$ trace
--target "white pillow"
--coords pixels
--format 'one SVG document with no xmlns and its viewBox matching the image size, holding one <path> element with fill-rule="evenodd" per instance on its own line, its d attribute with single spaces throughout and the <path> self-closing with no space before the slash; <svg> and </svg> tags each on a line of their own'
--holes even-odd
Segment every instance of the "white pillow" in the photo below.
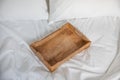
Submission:
<svg viewBox="0 0 120 80">
<path fill-rule="evenodd" d="M 48 13 L 47 9 L 46 0 L 0 0 L 0 20 L 35 20 L 48 19 Z"/>
<path fill-rule="evenodd" d="M 120 5 L 117 3 L 120 3 L 120 0 L 50 0 L 50 22 L 52 22 L 62 20 L 74 18 L 85 18 L 89 17 L 104 16 L 120 16 Z"/>
</svg>

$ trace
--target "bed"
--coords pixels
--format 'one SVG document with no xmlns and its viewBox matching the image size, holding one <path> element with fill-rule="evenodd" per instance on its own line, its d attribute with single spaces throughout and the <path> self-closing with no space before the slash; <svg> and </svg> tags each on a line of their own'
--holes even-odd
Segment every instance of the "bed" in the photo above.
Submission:
<svg viewBox="0 0 120 80">
<path fill-rule="evenodd" d="M 18 17 L 18 14 L 14 15 L 7 14 L 3 15 L 7 11 L 3 6 L 2 10 L 0 7 L 0 10 L 4 13 L 0 13 L 0 80 L 53 80 L 120 80 L 120 66 L 119 62 L 120 58 L 119 45 L 120 35 L 120 18 L 116 8 L 116 14 L 111 13 L 109 16 L 98 16 L 97 11 L 95 16 L 91 15 L 87 16 L 88 14 L 80 16 L 72 16 L 76 14 L 69 15 L 67 15 L 72 17 L 71 18 L 65 17 L 64 16 L 69 13 L 69 8 L 67 12 L 64 10 L 62 10 L 66 13 L 61 14 L 62 15 L 58 14 L 60 11 L 58 6 L 58 13 L 57 11 L 53 14 L 54 10 L 54 8 L 49 12 L 54 15 L 49 15 L 51 16 L 50 21 L 48 21 L 48 15 L 45 11 L 42 15 L 45 14 L 44 17 L 37 16 L 31 17 L 22 14 L 22 17 Z M 44 37 L 58 29 L 67 22 L 71 23 L 73 25 L 90 39 L 92 43 L 88 49 L 83 51 L 79 53 L 75 56 L 61 65 L 58 69 L 51 73 L 42 62 L 41 62 L 30 48 L 29 45 L 36 40 L 44 38 Z M 56 1 L 55 10 L 57 9 L 57 8 L 58 2 L 60 6 L 60 0 Z M 50 5 L 52 4 L 51 8 L 54 7 L 52 3 L 56 0 L 50 0 Z M 64 0 L 61 6 L 64 7 L 64 2 L 65 4 L 67 0 L 65 0 L 65 3 Z M 76 0 L 75 4 L 81 0 Z M 111 1 L 110 5 L 113 5 L 111 4 L 113 0 L 109 0 Z M 72 4 L 74 0 L 71 0 Z M 34 14 L 29 14 L 30 16 Z M 8 5 L 8 3 L 5 4 Z M 37 8 L 36 11 L 38 11 Z M 20 0 L 23 1 L 25 0 Z M 34 0 L 37 1 L 39 0 Z M 45 0 L 40 0 L 43 1 Z M 46 6 L 45 9 L 47 8 Z M 82 12 L 84 11 L 79 11 Z"/>
</svg>

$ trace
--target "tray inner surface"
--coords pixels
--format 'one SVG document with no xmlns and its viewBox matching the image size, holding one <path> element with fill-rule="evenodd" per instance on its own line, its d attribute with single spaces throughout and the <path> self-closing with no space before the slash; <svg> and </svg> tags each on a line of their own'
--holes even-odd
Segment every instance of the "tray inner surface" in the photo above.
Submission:
<svg viewBox="0 0 120 80">
<path fill-rule="evenodd" d="M 37 52 L 38 52 L 44 57 L 45 61 L 46 61 L 52 66 L 56 64 L 58 62 L 64 59 L 71 54 L 87 43 L 87 41 L 83 40 L 81 36 L 80 38 L 80 35 L 78 35 L 74 32 L 68 29 L 64 30 L 59 31 L 59 33 L 50 39 L 45 42 L 44 42 L 38 46 L 36 47 L 35 48 Z"/>
</svg>

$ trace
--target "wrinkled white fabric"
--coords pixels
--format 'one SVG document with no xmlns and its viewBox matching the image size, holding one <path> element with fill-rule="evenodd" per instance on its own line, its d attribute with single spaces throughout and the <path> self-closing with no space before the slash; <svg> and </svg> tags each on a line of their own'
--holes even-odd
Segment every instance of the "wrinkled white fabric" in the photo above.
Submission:
<svg viewBox="0 0 120 80">
<path fill-rule="evenodd" d="M 53 24 L 49 25 L 48 25 L 47 21 L 0 21 L 0 80 L 119 80 L 120 78 L 119 76 L 120 72 L 119 64 L 118 63 L 120 58 L 118 52 L 118 42 L 119 36 L 120 18 L 116 17 L 97 17 L 99 18 L 94 18 L 76 19 L 64 21 L 57 22 Z M 69 22 L 82 32 L 92 41 L 91 45 L 88 49 L 83 51 L 75 56 L 71 59 L 60 66 L 57 70 L 52 73 L 48 71 L 48 70 L 41 61 L 37 58 L 29 47 L 30 43 L 36 40 L 41 39 L 52 32 L 56 30 L 61 26 L 67 22 Z"/>
</svg>

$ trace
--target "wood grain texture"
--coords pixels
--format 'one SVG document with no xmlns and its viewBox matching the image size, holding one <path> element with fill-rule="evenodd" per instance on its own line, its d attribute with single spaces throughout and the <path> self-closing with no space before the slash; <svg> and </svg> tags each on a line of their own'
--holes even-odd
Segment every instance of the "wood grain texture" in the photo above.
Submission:
<svg viewBox="0 0 120 80">
<path fill-rule="evenodd" d="M 76 54 L 89 47 L 90 46 L 90 42 L 88 38 L 87 38 L 79 31 L 73 27 L 70 23 L 66 23 L 66 24 L 61 27 L 61 28 L 49 35 L 43 39 L 35 42 L 30 45 L 30 46 L 37 56 L 48 68 L 51 72 L 53 71 L 63 63 L 67 60 L 74 56 Z"/>
</svg>

